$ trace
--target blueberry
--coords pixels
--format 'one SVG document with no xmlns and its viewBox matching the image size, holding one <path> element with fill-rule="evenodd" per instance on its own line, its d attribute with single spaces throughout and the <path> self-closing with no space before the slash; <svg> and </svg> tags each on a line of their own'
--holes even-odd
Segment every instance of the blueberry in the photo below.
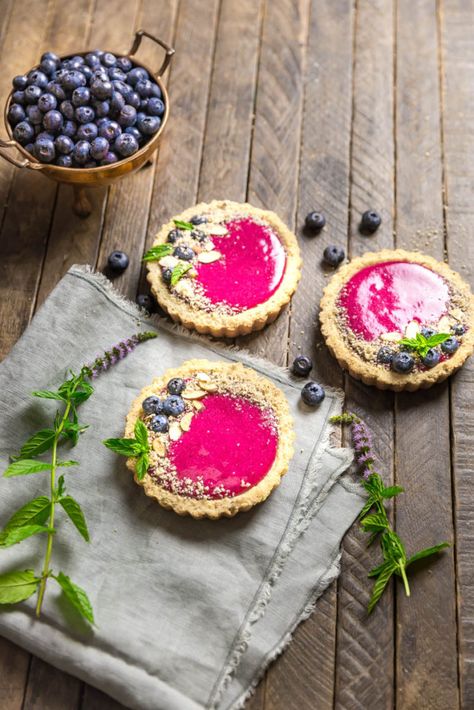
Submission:
<svg viewBox="0 0 474 710">
<path fill-rule="evenodd" d="M 335 267 L 343 261 L 345 257 L 345 253 L 343 249 L 334 245 L 330 245 L 324 249 L 323 256 L 324 261 L 328 264 Z"/>
<path fill-rule="evenodd" d="M 112 81 L 113 91 L 118 93 L 126 100 L 127 98 L 133 91 L 132 87 L 125 82 L 117 80 Z"/>
<path fill-rule="evenodd" d="M 96 77 L 92 82 L 90 86 L 91 93 L 100 100 L 105 100 L 112 96 L 113 87 L 110 81 L 101 79 Z"/>
<path fill-rule="evenodd" d="M 413 356 L 405 351 L 395 353 L 392 359 L 391 366 L 394 371 L 400 374 L 406 374 L 412 371 L 414 367 L 415 363 Z"/>
<path fill-rule="evenodd" d="M 190 234 L 192 238 L 198 240 L 199 242 L 203 242 L 207 240 L 207 235 L 203 232 L 199 230 L 195 229 Z"/>
<path fill-rule="evenodd" d="M 74 147 L 74 143 L 71 138 L 65 135 L 61 135 L 56 138 L 54 142 L 56 149 L 59 153 L 69 155 L 67 154 L 71 153 Z"/>
<path fill-rule="evenodd" d="M 73 163 L 72 159 L 70 155 L 61 155 L 56 159 L 55 164 L 61 167 L 69 168 L 73 168 Z"/>
<path fill-rule="evenodd" d="M 45 113 L 51 110 L 56 109 L 57 105 L 57 99 L 53 94 L 49 93 L 43 93 L 39 98 L 37 104 L 38 108 Z"/>
<path fill-rule="evenodd" d="M 137 117 L 137 126 L 142 133 L 146 135 L 152 135 L 158 131 L 160 127 L 161 123 L 161 119 L 156 116 L 146 116 L 142 118 Z"/>
<path fill-rule="evenodd" d="M 74 118 L 75 113 L 75 109 L 73 105 L 69 100 L 66 100 L 60 103 L 59 109 L 63 115 L 66 119 L 71 120 Z"/>
<path fill-rule="evenodd" d="M 48 60 L 53 61 L 56 67 L 56 68 L 60 66 L 61 61 L 59 56 L 56 54 L 52 52 L 49 51 L 44 53 L 41 57 L 41 61 Z"/>
<path fill-rule="evenodd" d="M 360 226 L 360 231 L 370 233 L 374 233 L 379 227 L 382 221 L 382 219 L 378 212 L 374 210 L 366 210 L 362 215 Z"/>
<path fill-rule="evenodd" d="M 420 332 L 424 337 L 428 339 L 429 338 L 436 334 L 436 330 L 430 327 L 422 327 Z"/>
<path fill-rule="evenodd" d="M 292 366 L 292 372 L 296 375 L 304 377 L 308 376 L 313 366 L 313 362 L 309 357 L 302 355 L 298 355 L 294 360 Z"/>
<path fill-rule="evenodd" d="M 148 102 L 147 108 L 149 115 L 161 117 L 165 111 L 165 105 L 163 101 L 159 98 L 151 97 Z"/>
<path fill-rule="evenodd" d="M 153 417 L 150 423 L 150 427 L 152 431 L 159 433 L 163 433 L 167 432 L 169 428 L 168 417 L 163 414 L 158 414 Z"/>
<path fill-rule="evenodd" d="M 167 389 L 170 394 L 174 395 L 178 395 L 182 393 L 186 387 L 185 381 L 181 378 L 172 378 L 167 384 Z"/>
<path fill-rule="evenodd" d="M 17 124 L 13 130 L 13 135 L 14 139 L 18 141 L 21 145 L 25 145 L 31 142 L 34 138 L 35 133 L 32 125 L 27 121 L 22 121 Z"/>
<path fill-rule="evenodd" d="M 142 408 L 146 415 L 153 414 L 157 414 L 162 412 L 162 402 L 159 397 L 155 395 L 151 395 L 145 399 L 142 403 Z"/>
<path fill-rule="evenodd" d="M 157 83 L 152 83 L 152 96 L 156 98 L 162 99 L 162 93 L 160 88 Z"/>
<path fill-rule="evenodd" d="M 79 87 L 73 91 L 72 96 L 72 103 L 75 107 L 84 106 L 89 104 L 91 98 L 89 89 L 86 87 Z"/>
<path fill-rule="evenodd" d="M 41 162 L 45 163 L 49 163 L 53 161 L 56 155 L 53 141 L 43 138 L 45 139 L 37 139 L 34 148 L 34 153 L 37 159 Z"/>
<path fill-rule="evenodd" d="M 75 119 L 80 123 L 84 124 L 93 122 L 95 117 L 95 113 L 91 106 L 79 106 L 75 111 Z"/>
<path fill-rule="evenodd" d="M 122 251 L 115 250 L 109 255 L 107 263 L 109 268 L 113 271 L 117 273 L 121 273 L 126 270 L 129 264 L 129 258 L 127 254 Z"/>
<path fill-rule="evenodd" d="M 164 282 L 169 285 L 171 284 L 172 275 L 173 271 L 171 268 L 164 268 L 162 271 L 162 277 Z"/>
<path fill-rule="evenodd" d="M 126 104 L 124 96 L 118 91 L 114 91 L 110 100 L 110 109 L 114 114 L 118 114 L 124 108 Z"/>
<path fill-rule="evenodd" d="M 127 57 L 121 57 L 117 58 L 117 67 L 119 67 L 124 73 L 129 72 L 132 68 L 132 64 L 131 60 Z"/>
<path fill-rule="evenodd" d="M 51 75 L 56 69 L 57 68 L 55 62 L 50 59 L 45 59 L 41 61 L 40 65 L 40 69 L 47 75 Z"/>
<path fill-rule="evenodd" d="M 44 140 L 42 139 L 53 141 L 54 143 L 55 138 L 54 134 L 46 131 L 43 131 L 39 130 L 36 136 L 36 140 Z M 34 127 L 37 128 L 39 127 Z"/>
<path fill-rule="evenodd" d="M 194 250 L 187 246 L 183 245 L 180 245 L 175 248 L 173 252 L 173 256 L 186 261 L 191 261 L 195 255 Z"/>
<path fill-rule="evenodd" d="M 34 145 L 33 143 L 29 143 L 24 146 L 24 147 L 26 151 L 33 155 L 34 153 Z"/>
<path fill-rule="evenodd" d="M 310 406 L 315 406 L 321 403 L 325 397 L 325 391 L 323 387 L 315 382 L 310 381 L 303 388 L 301 392 L 301 397 L 304 403 Z"/>
<path fill-rule="evenodd" d="M 445 354 L 452 354 L 456 352 L 460 345 L 460 342 L 454 337 L 450 337 L 441 344 L 441 348 Z"/>
<path fill-rule="evenodd" d="M 26 103 L 25 91 L 19 90 L 17 90 L 13 92 L 12 97 L 12 103 L 17 104 L 24 106 L 27 102 Z"/>
<path fill-rule="evenodd" d="M 137 117 L 137 113 L 135 108 L 129 105 L 125 105 L 121 110 L 117 119 L 119 124 L 123 127 L 128 127 L 132 126 L 136 123 Z"/>
<path fill-rule="evenodd" d="M 128 81 L 131 86 L 135 86 L 139 81 L 144 81 L 150 78 L 149 77 L 148 73 L 144 68 L 140 67 L 135 67 L 129 71 L 127 78 Z"/>
<path fill-rule="evenodd" d="M 138 294 L 136 301 L 139 306 L 144 309 L 150 313 L 153 313 L 155 306 L 154 300 L 151 295 L 145 294 Z"/>
<path fill-rule="evenodd" d="M 466 327 L 461 324 L 455 324 L 452 329 L 455 335 L 460 336 L 462 336 L 466 331 Z"/>
<path fill-rule="evenodd" d="M 52 94 L 56 99 L 60 102 L 66 99 L 66 94 L 64 90 L 57 82 L 52 81 L 48 83 L 46 88 L 48 93 Z"/>
<path fill-rule="evenodd" d="M 101 57 L 101 61 L 104 66 L 108 68 L 113 67 L 116 65 L 117 60 L 114 54 L 113 54 L 109 52 L 105 52 Z"/>
<path fill-rule="evenodd" d="M 197 226 L 198 225 L 206 223 L 208 221 L 206 217 L 202 215 L 194 215 L 190 220 L 189 219 L 190 223 Z"/>
<path fill-rule="evenodd" d="M 96 117 L 101 118 L 107 117 L 110 112 L 110 105 L 109 101 L 94 101 L 92 105 L 95 113 Z"/>
<path fill-rule="evenodd" d="M 96 160 L 103 160 L 108 152 L 109 150 L 109 142 L 105 138 L 101 137 L 97 137 L 92 140 L 91 145 L 91 156 Z"/>
<path fill-rule="evenodd" d="M 87 123 L 85 124 L 81 124 L 77 130 L 77 140 L 86 140 L 92 142 L 98 135 L 98 129 L 95 123 Z"/>
<path fill-rule="evenodd" d="M 46 130 L 55 132 L 59 130 L 62 126 L 64 121 L 63 116 L 59 111 L 55 110 L 51 110 L 44 114 L 43 121 L 43 125 Z"/>
<path fill-rule="evenodd" d="M 142 135 L 136 126 L 129 126 L 125 128 L 124 133 L 129 134 L 134 136 L 139 146 L 143 141 L 144 140 Z"/>
<path fill-rule="evenodd" d="M 377 353 L 377 362 L 381 364 L 387 364 L 387 365 L 391 364 L 393 358 L 395 353 L 393 349 L 387 346 L 381 346 Z"/>
<path fill-rule="evenodd" d="M 27 76 L 28 81 L 28 85 L 34 85 L 42 89 L 46 88 L 47 84 L 48 84 L 49 80 L 45 73 L 41 71 L 37 70 L 32 70 Z"/>
<path fill-rule="evenodd" d="M 89 83 L 92 77 L 92 71 L 90 67 L 84 64 L 80 67 L 79 71 L 86 77 L 86 83 Z"/>
<path fill-rule="evenodd" d="M 132 106 L 137 110 L 139 109 L 141 101 L 140 97 L 138 93 L 134 91 L 130 92 L 125 98 L 126 98 L 127 105 L 128 104 Z"/>
<path fill-rule="evenodd" d="M 23 107 L 19 104 L 12 104 L 9 108 L 7 116 L 9 122 L 11 126 L 14 126 L 25 119 L 25 112 Z"/>
<path fill-rule="evenodd" d="M 40 87 L 33 85 L 31 85 L 26 88 L 24 92 L 25 100 L 27 104 L 36 104 L 39 98 L 43 93 Z"/>
<path fill-rule="evenodd" d="M 112 151 L 108 151 L 102 160 L 100 164 L 104 166 L 110 165 L 114 163 L 118 162 L 119 159 L 117 155 Z"/>
<path fill-rule="evenodd" d="M 164 400 L 163 405 L 163 412 L 170 416 L 178 416 L 185 411 L 185 405 L 184 401 L 180 396 L 176 395 L 170 395 Z"/>
<path fill-rule="evenodd" d="M 438 364 L 441 356 L 439 350 L 432 348 L 426 353 L 426 355 L 421 358 L 422 362 L 427 368 L 431 368 Z"/>
<path fill-rule="evenodd" d="M 173 229 L 168 233 L 167 242 L 171 243 L 175 243 L 180 237 L 181 235 L 179 230 L 177 229 Z"/>
<path fill-rule="evenodd" d="M 37 105 L 30 105 L 26 107 L 26 112 L 28 119 L 32 124 L 37 125 L 42 124 L 43 120 L 43 114 Z"/>
<path fill-rule="evenodd" d="M 74 121 L 66 120 L 63 125 L 62 132 L 62 134 L 72 138 L 76 135 L 77 127 L 77 126 Z"/>
<path fill-rule="evenodd" d="M 109 81 L 109 79 L 107 71 L 104 67 L 100 67 L 98 68 L 92 69 L 91 81 L 97 79 L 103 82 L 105 82 Z"/>
<path fill-rule="evenodd" d="M 320 212 L 314 211 L 307 214 L 305 220 L 305 227 L 309 230 L 314 232 L 318 232 L 325 226 L 326 222 L 325 216 Z"/>
<path fill-rule="evenodd" d="M 100 67 L 101 61 L 100 63 L 100 58 L 93 52 L 89 52 L 85 57 L 85 63 L 92 69 Z"/>
<path fill-rule="evenodd" d="M 153 96 L 153 86 L 151 81 L 147 80 L 139 80 L 135 85 L 135 90 L 141 98 L 149 98 Z"/>
<path fill-rule="evenodd" d="M 113 81 L 126 81 L 127 76 L 126 75 L 119 67 L 115 66 L 108 69 L 108 75 L 110 80 Z"/>
<path fill-rule="evenodd" d="M 78 88 L 86 85 L 87 81 L 86 77 L 80 71 L 74 70 L 69 70 L 62 76 L 60 82 L 64 89 L 68 91 L 73 91 Z"/>
<path fill-rule="evenodd" d="M 125 133 L 121 133 L 115 141 L 114 146 L 114 151 L 123 157 L 128 157 L 136 153 L 139 147 L 138 143 L 136 139 L 133 135 Z"/>
<path fill-rule="evenodd" d="M 73 151 L 73 155 L 74 159 L 79 165 L 83 165 L 89 161 L 90 157 L 90 151 L 91 147 L 89 142 L 85 140 L 81 140 L 76 143 Z"/>
<path fill-rule="evenodd" d="M 28 85 L 28 77 L 25 75 L 18 75 L 16 76 L 15 76 L 12 82 L 13 87 L 18 90 L 24 90 Z"/>
<path fill-rule="evenodd" d="M 117 122 L 106 119 L 99 127 L 99 135 L 107 139 L 111 144 L 121 133 L 121 128 Z"/>
</svg>

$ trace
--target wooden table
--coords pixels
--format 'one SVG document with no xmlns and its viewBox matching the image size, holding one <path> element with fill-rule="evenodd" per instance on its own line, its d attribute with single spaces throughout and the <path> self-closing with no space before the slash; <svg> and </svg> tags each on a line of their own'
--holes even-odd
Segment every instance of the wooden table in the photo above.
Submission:
<svg viewBox="0 0 474 710">
<path fill-rule="evenodd" d="M 323 247 L 331 242 L 345 247 L 349 257 L 392 245 L 422 250 L 448 262 L 468 279 L 474 275 L 474 9 L 473 0 L 187 0 L 22 0 L 0 0 L 0 97 L 7 97 L 9 78 L 30 68 L 46 48 L 61 53 L 97 46 L 121 52 L 129 47 L 133 28 L 143 27 L 176 46 L 176 55 L 168 81 L 172 112 L 157 160 L 127 181 L 92 193 L 93 213 L 81 221 L 71 210 L 72 192 L 34 174 L 0 162 L 0 353 L 5 356 L 33 314 L 72 263 L 90 263 L 102 269 L 111 250 L 119 247 L 131 255 L 131 266 L 115 284 L 131 298 L 145 288 L 140 258 L 164 219 L 199 200 L 225 197 L 276 210 L 298 235 L 304 256 L 303 278 L 292 304 L 269 329 L 245 340 L 245 346 L 283 365 L 301 352 L 314 356 L 318 380 L 346 388 L 347 406 L 364 416 L 374 431 L 377 451 L 387 478 L 407 487 L 393 512 L 397 529 L 414 550 L 446 539 L 456 546 L 415 576 L 409 601 L 399 586 L 391 587 L 370 619 L 365 612 L 370 586 L 365 575 L 379 555 L 355 525 L 345 539 L 341 577 L 322 597 L 313 616 L 300 626 L 289 649 L 270 669 L 248 706 L 254 710 L 379 710 L 383 708 L 446 710 L 474 707 L 474 538 L 471 464 L 474 451 L 474 362 L 449 381 L 422 393 L 394 395 L 370 389 L 344 375 L 322 345 L 317 320 L 318 300 L 328 275 L 320 264 Z M 4 710 L 119 709 L 118 703 L 0 639 L 0 707 Z M 361 213 L 370 207 L 381 211 L 384 223 L 373 237 L 362 237 L 357 229 Z M 301 228 L 306 212 L 321 208 L 328 222 L 321 236 L 304 238 Z M 157 48 L 146 46 L 142 58 L 158 66 Z"/>
</svg>

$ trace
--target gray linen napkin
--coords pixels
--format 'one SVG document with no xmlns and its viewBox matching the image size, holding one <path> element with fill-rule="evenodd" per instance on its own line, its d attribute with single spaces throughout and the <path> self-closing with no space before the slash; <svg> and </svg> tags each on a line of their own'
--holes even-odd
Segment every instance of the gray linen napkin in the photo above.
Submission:
<svg viewBox="0 0 474 710">
<path fill-rule="evenodd" d="M 140 345 L 135 352 L 96 380 L 94 396 L 80 408 L 81 419 L 90 425 L 74 452 L 81 469 L 68 475 L 69 491 L 84 507 L 91 532 L 91 544 L 84 543 L 67 520 L 62 520 L 54 549 L 54 569 L 61 569 L 89 592 L 98 625 L 90 630 L 70 612 L 52 583 L 47 592 L 42 619 L 34 620 L 34 598 L 17 607 L 0 609 L 0 633 L 53 664 L 102 689 L 129 707 L 141 710 L 190 710 L 241 707 L 271 659 L 283 649 L 297 623 L 309 614 L 318 596 L 337 574 L 340 541 L 362 506 L 361 491 L 342 476 L 353 458 L 349 450 L 328 448 L 329 417 L 341 409 L 341 393 L 329 389 L 322 405 L 311 413 L 300 406 L 300 385 L 279 368 L 237 350 L 225 348 L 182 332 L 157 318 L 147 319 L 131 304 L 117 295 L 103 277 L 74 266 L 52 293 L 0 369 L 0 388 L 3 406 L 0 421 L 0 467 L 5 469 L 9 457 L 33 431 L 44 426 L 45 409 L 54 414 L 54 404 L 29 398 L 30 390 L 59 384 L 68 368 L 76 370 L 114 343 L 142 329 L 157 329 L 159 338 Z M 125 414 L 138 391 L 164 369 L 195 357 L 241 361 L 274 380 L 289 399 L 297 435 L 294 458 L 281 485 L 263 505 L 230 520 L 202 521 L 179 517 L 144 496 L 125 469 L 124 460 L 103 447 L 101 439 L 122 434 Z M 37 475 L 0 481 L 0 524 L 25 501 L 46 491 L 44 474 Z M 37 538 L 0 552 L 0 574 L 14 568 L 37 568 L 44 541 Z"/>
</svg>

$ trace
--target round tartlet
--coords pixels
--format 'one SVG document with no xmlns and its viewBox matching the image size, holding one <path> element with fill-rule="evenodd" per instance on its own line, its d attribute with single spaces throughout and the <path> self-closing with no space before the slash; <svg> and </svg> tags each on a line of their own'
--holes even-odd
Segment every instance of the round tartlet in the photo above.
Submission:
<svg viewBox="0 0 474 710">
<path fill-rule="evenodd" d="M 380 389 L 405 390 L 414 391 L 420 388 L 427 388 L 445 379 L 462 366 L 474 350 L 474 300 L 468 285 L 446 264 L 424 254 L 397 249 L 368 253 L 344 266 L 335 274 L 324 290 L 320 313 L 321 329 L 329 349 L 341 366 L 355 378 Z M 410 364 L 409 355 L 413 359 L 411 370 L 404 372 L 397 371 L 402 357 L 405 364 Z M 413 344 L 422 345 L 429 340 L 434 343 L 429 353 Z"/>
<path fill-rule="evenodd" d="M 132 437 L 137 419 L 141 419 L 147 428 L 150 449 L 148 473 L 139 481 L 135 471 L 136 459 L 128 458 L 127 465 L 135 474 L 135 481 L 144 488 L 144 492 L 164 507 L 173 510 L 180 515 L 214 519 L 224 516 L 231 517 L 264 501 L 279 484 L 281 478 L 287 471 L 293 452 L 294 430 L 287 400 L 283 394 L 272 382 L 239 363 L 212 362 L 205 360 L 190 360 L 180 366 L 167 371 L 142 390 L 133 403 L 126 420 L 125 437 Z M 166 416 L 168 423 L 165 431 L 153 431 L 155 417 L 161 417 L 158 422 L 163 423 L 163 404 L 170 395 L 170 389 L 177 389 L 184 384 L 184 389 L 176 397 L 181 400 L 179 414 Z M 158 400 L 154 411 L 146 414 L 143 403 L 152 397 Z"/>
<path fill-rule="evenodd" d="M 148 262 L 148 280 L 160 306 L 176 321 L 199 332 L 217 337 L 234 337 L 259 330 L 276 318 L 282 309 L 290 300 L 299 280 L 301 260 L 296 237 L 275 213 L 244 204 L 224 200 L 198 204 L 177 215 L 161 228 L 150 251 L 168 249 L 169 253 L 162 257 L 154 259 L 150 252 L 145 256 Z M 168 282 L 175 268 L 183 267 L 189 270 L 175 283 Z M 174 251 L 180 246 L 185 247 L 185 251 Z"/>
</svg>

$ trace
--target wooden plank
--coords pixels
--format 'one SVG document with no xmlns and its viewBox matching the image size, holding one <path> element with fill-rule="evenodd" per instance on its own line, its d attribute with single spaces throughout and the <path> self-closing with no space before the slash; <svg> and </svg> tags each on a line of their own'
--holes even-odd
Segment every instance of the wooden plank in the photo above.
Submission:
<svg viewBox="0 0 474 710">
<path fill-rule="evenodd" d="M 351 184 L 349 226 L 350 237 L 349 254 L 353 256 L 393 245 L 394 163 L 393 118 L 393 62 L 394 52 L 392 0 L 361 0 L 357 5 L 354 43 L 353 118 L 351 153 Z M 356 524 L 346 537 L 343 548 L 342 573 L 338 587 L 338 617 L 335 696 L 335 707 L 367 710 L 391 707 L 393 700 L 393 594 L 389 588 L 377 610 L 368 618 L 366 610 L 371 588 L 366 572 L 379 560 L 380 554 L 375 545 L 367 549 L 367 537 Z M 347 408 L 361 415 L 374 433 L 374 446 L 381 474 L 387 482 L 393 480 L 393 432 L 392 395 L 365 386 L 347 377 L 346 391 Z M 361 235 L 358 230 L 361 214 L 370 207 L 382 213 L 383 224 L 372 238 Z"/>
<path fill-rule="evenodd" d="M 22 710 L 74 710 L 78 708 L 82 684 L 79 680 L 55 668 L 36 657 L 32 657 L 31 665 Z"/>
<path fill-rule="evenodd" d="M 474 68 L 474 47 L 472 43 L 472 29 L 474 25 L 474 4 L 467 0 L 455 0 L 440 3 L 441 62 L 443 89 L 443 130 L 447 244 L 450 264 L 474 287 L 474 209 L 472 201 L 474 186 L 474 106 L 472 88 L 472 79 Z M 461 707 L 467 709 L 474 706 L 474 567 L 472 556 L 474 545 L 474 530 L 472 524 L 472 513 L 474 502 L 472 487 L 472 453 L 474 449 L 474 414 L 472 404 L 474 397 L 474 365 L 472 358 L 451 381 L 452 450 L 453 482 L 455 508 L 454 512 L 456 543 L 454 550 L 456 560 L 459 655 L 459 675 Z"/>
<path fill-rule="evenodd" d="M 409 249 L 420 249 L 441 260 L 444 255 L 443 205 L 437 27 L 436 6 L 429 0 L 422 0 L 414 5 L 407 0 L 399 0 L 398 5 L 397 30 L 396 145 L 397 202 L 396 206 L 397 246 Z M 412 552 L 444 540 L 453 541 L 453 525 L 451 491 L 449 412 L 449 387 L 447 383 L 427 391 L 398 395 L 396 403 L 396 480 L 408 493 L 397 500 L 396 530 Z M 454 555 L 448 552 L 413 576 L 412 595 L 409 600 L 399 586 L 396 597 L 396 611 L 399 622 L 396 636 L 397 706 L 405 708 L 458 708 L 458 695 Z"/>
</svg>

